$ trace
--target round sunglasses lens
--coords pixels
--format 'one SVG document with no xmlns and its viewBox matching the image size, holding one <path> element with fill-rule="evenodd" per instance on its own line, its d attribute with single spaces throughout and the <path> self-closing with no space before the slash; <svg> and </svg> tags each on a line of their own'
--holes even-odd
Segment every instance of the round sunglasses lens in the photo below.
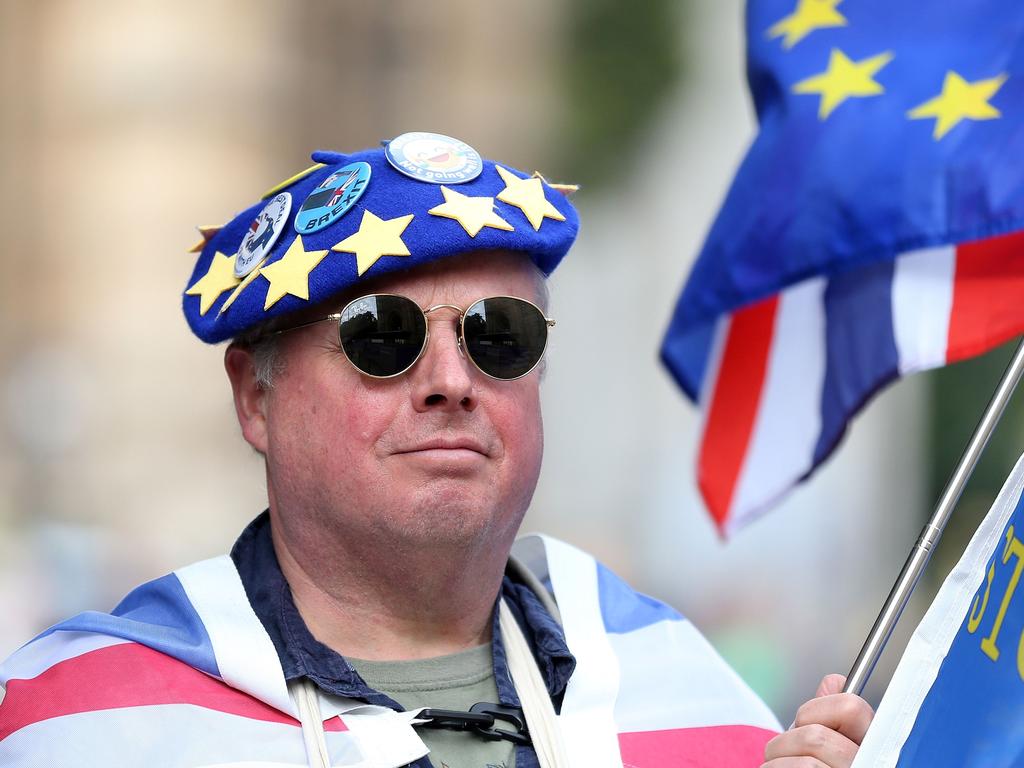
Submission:
<svg viewBox="0 0 1024 768">
<path fill-rule="evenodd" d="M 412 300 L 400 296 L 377 295 L 360 298 L 351 303 L 342 311 L 339 325 L 340 341 L 345 353 L 354 366 L 370 376 L 387 377 L 396 375 L 408 369 L 417 359 L 422 349 L 426 334 L 426 323 L 422 311 Z"/>
<path fill-rule="evenodd" d="M 471 306 L 466 313 L 463 327 L 464 339 L 467 353 L 483 372 L 497 379 L 514 379 L 524 375 L 537 365 L 543 354 L 546 345 L 548 325 L 543 313 L 529 302 L 511 297 L 495 297 L 481 300 Z"/>
</svg>

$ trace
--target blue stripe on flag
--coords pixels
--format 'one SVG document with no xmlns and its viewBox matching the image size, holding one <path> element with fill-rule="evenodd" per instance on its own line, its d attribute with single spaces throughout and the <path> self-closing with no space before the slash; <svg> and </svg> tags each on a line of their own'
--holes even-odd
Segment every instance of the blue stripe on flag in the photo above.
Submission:
<svg viewBox="0 0 1024 768">
<path fill-rule="evenodd" d="M 621 634 L 645 627 L 663 620 L 682 620 L 682 615 L 659 601 L 635 591 L 611 571 L 599 563 L 596 563 L 600 606 L 605 627 L 608 632 Z"/>
<path fill-rule="evenodd" d="M 677 320 L 673 319 L 671 328 L 664 341 L 661 351 L 661 358 L 679 385 L 694 402 L 699 401 L 709 359 L 716 323 L 709 322 L 687 329 L 677 328 Z M 681 312 L 677 309 L 675 314 L 678 319 Z"/>
<path fill-rule="evenodd" d="M 830 279 L 824 297 L 826 320 L 826 371 L 821 400 L 821 430 L 814 454 L 814 466 L 825 459 L 837 445 L 845 432 L 849 419 L 883 386 L 898 376 L 899 363 L 892 318 L 892 285 L 895 265 L 887 260 Z"/>
<path fill-rule="evenodd" d="M 912 729 L 902 748 L 897 768 L 924 766 L 956 766 L 960 768 L 982 768 L 1024 765 L 1024 656 L 1024 586 L 1019 578 L 1024 559 L 1024 498 L 1018 498 L 1016 507 L 1001 538 L 997 542 L 976 595 L 927 695 L 921 705 Z M 972 614 L 975 618 L 974 631 L 970 631 Z M 987 575 L 991 570 L 993 577 L 989 585 Z"/>
<path fill-rule="evenodd" d="M 111 614 L 90 611 L 79 614 L 48 629 L 40 637 L 59 631 L 80 631 L 97 633 L 134 641 L 164 653 L 212 675 L 220 676 L 211 641 L 206 630 L 177 577 L 172 573 L 138 587 L 127 595 Z"/>
</svg>

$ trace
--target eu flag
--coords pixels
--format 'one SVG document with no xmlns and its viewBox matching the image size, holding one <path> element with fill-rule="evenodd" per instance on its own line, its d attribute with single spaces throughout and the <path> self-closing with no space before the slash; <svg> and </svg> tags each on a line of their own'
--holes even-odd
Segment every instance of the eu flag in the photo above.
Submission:
<svg viewBox="0 0 1024 768">
<path fill-rule="evenodd" d="M 1016 0 L 981 0 L 924 4 L 902 0 L 764 0 L 750 3 L 747 14 L 748 79 L 759 122 L 758 134 L 740 167 L 679 300 L 662 346 L 662 359 L 687 395 L 706 412 L 697 472 L 700 489 L 719 528 L 727 533 L 766 509 L 832 453 L 851 417 L 879 388 L 901 375 L 976 355 L 1024 330 L 1024 188 L 1024 4 Z"/>
</svg>

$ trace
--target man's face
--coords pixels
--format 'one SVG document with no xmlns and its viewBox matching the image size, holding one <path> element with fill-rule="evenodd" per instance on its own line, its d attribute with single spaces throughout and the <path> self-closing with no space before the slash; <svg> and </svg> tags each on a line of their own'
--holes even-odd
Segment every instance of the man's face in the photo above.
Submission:
<svg viewBox="0 0 1024 768">
<path fill-rule="evenodd" d="M 327 321 L 280 336 L 284 368 L 265 398 L 265 446 L 270 500 L 274 516 L 298 535 L 327 528 L 364 541 L 472 544 L 510 543 L 533 494 L 540 468 L 543 442 L 539 396 L 539 369 L 516 381 L 497 381 L 482 374 L 457 349 L 457 312 L 444 308 L 429 314 L 429 339 L 422 357 L 408 372 L 392 379 L 372 379 L 360 373 L 348 362 L 338 344 L 336 324 Z M 537 274 L 522 255 L 490 253 L 453 258 L 373 283 L 372 292 L 404 294 L 423 307 L 450 303 L 464 309 L 482 296 L 516 295 L 539 304 Z"/>
</svg>

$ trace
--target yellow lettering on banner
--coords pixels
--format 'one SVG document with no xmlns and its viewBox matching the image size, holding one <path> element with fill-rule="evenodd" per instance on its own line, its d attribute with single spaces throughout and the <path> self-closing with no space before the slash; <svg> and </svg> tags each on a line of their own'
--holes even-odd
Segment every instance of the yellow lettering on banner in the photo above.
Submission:
<svg viewBox="0 0 1024 768">
<path fill-rule="evenodd" d="M 968 632 L 973 634 L 978 628 L 984 615 L 986 609 L 995 572 L 995 562 L 993 561 L 988 570 L 986 584 L 983 596 L 981 598 L 980 611 L 978 608 L 979 596 L 976 595 L 973 602 L 967 625 Z"/>
<path fill-rule="evenodd" d="M 1014 528 L 1011 524 L 1007 530 L 1005 543 L 1002 555 L 1002 563 L 1006 564 L 1012 556 L 1017 556 L 1017 562 L 1005 592 L 990 635 L 981 641 L 981 649 L 994 661 L 998 660 L 999 652 L 996 642 L 1006 613 L 1020 579 L 1021 573 L 1024 569 L 1024 542 L 1014 536 Z M 1020 664 L 1020 653 L 1018 649 L 1018 667 Z"/>
<path fill-rule="evenodd" d="M 1022 681 L 1024 681 L 1024 632 L 1022 632 L 1018 645 L 1017 660 L 1017 666 L 1018 674 Z"/>
</svg>

